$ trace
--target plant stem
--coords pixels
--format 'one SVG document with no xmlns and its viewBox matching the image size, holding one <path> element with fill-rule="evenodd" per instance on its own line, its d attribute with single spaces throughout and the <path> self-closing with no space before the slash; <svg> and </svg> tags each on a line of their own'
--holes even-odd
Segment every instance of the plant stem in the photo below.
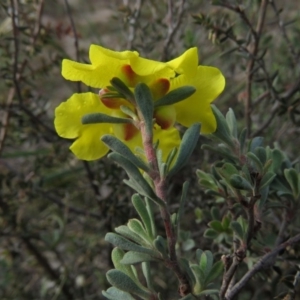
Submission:
<svg viewBox="0 0 300 300">
<path fill-rule="evenodd" d="M 185 296 L 191 292 L 191 288 L 187 277 L 181 269 L 180 269 L 178 261 L 175 246 L 176 248 L 176 236 L 172 224 L 171 220 L 170 213 L 167 206 L 167 183 L 165 179 L 160 176 L 157 158 L 155 149 L 153 145 L 153 136 L 149 135 L 146 130 L 144 122 L 141 122 L 140 127 L 145 153 L 147 159 L 151 168 L 149 175 L 153 182 L 155 187 L 155 191 L 156 195 L 166 203 L 166 206 L 160 207 L 160 211 L 164 224 L 167 240 L 169 255 L 169 260 L 165 262 L 168 267 L 175 273 L 178 280 L 180 284 L 179 288 L 179 292 L 180 296 Z"/>
</svg>

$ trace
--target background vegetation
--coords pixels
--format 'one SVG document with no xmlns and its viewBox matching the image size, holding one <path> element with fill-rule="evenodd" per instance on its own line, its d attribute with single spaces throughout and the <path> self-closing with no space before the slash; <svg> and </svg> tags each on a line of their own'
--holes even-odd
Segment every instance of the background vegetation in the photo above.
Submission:
<svg viewBox="0 0 300 300">
<path fill-rule="evenodd" d="M 111 245 L 104 241 L 105 234 L 136 215 L 130 202 L 131 191 L 122 181 L 127 175 L 108 159 L 92 162 L 78 161 L 68 150 L 70 142 L 57 137 L 53 125 L 53 112 L 55 107 L 76 91 L 85 91 L 87 87 L 64 80 L 60 75 L 61 61 L 65 57 L 87 63 L 89 44 L 94 43 L 116 50 L 135 49 L 143 56 L 164 61 L 173 58 L 192 46 L 199 47 L 201 64 L 215 66 L 221 69 L 227 80 L 226 90 L 214 104 L 224 113 L 233 107 L 240 130 L 246 126 L 249 138 L 263 135 L 265 144 L 283 150 L 292 167 L 299 157 L 300 49 L 300 5 L 298 1 L 260 0 L 205 1 L 161 0 L 86 1 L 2 0 L 0 14 L 0 190 L 0 299 L 104 299 L 101 292 L 109 287 L 104 274 L 113 266 L 110 260 Z M 222 158 L 218 153 L 201 149 L 201 144 L 217 145 L 205 137 L 201 137 L 201 141 L 188 166 L 173 178 L 171 185 L 171 210 L 177 209 L 183 181 L 190 178 L 189 198 L 182 227 L 181 251 L 189 258 L 194 247 L 213 251 L 216 260 L 231 251 L 231 246 L 223 239 L 210 239 L 204 235 L 211 220 L 224 217 L 228 210 L 228 202 L 207 194 L 197 181 L 196 168 L 206 172 Z M 255 276 L 243 289 L 237 299 L 300 299 L 299 279 L 300 247 L 299 243 L 287 249 L 279 258 L 279 263 Z M 292 206 L 286 197 L 274 200 L 261 218 L 263 247 L 249 250 L 256 257 L 263 255 L 279 243 L 299 233 L 298 207 L 299 194 Z M 171 286 L 176 286 L 175 279 L 158 265 L 154 283 L 164 292 L 164 299 L 177 299 Z M 241 275 L 256 261 L 250 258 L 241 264 Z"/>
</svg>

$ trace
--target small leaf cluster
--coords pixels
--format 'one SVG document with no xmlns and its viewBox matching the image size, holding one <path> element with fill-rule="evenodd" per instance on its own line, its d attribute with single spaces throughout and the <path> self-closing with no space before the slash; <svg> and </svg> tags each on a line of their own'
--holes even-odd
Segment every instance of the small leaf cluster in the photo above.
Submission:
<svg viewBox="0 0 300 300">
<path fill-rule="evenodd" d="M 211 172 L 205 172 L 201 170 L 197 170 L 197 175 L 201 186 L 205 188 L 205 193 L 216 198 L 220 202 L 226 202 L 231 210 L 239 213 L 241 210 L 247 211 L 256 207 L 256 222 L 253 229 L 254 233 L 260 229 L 261 224 L 260 215 L 266 212 L 271 208 L 280 205 L 288 209 L 291 214 L 294 215 L 293 211 L 298 207 L 300 190 L 299 192 L 300 181 L 299 166 L 297 162 L 293 163 L 289 160 L 284 152 L 277 148 L 265 147 L 263 137 L 257 137 L 247 140 L 247 133 L 245 129 L 238 133 L 237 124 L 233 110 L 229 110 L 225 118 L 215 106 L 213 109 L 218 123 L 217 131 L 210 137 L 219 142 L 218 147 L 213 147 L 209 145 L 203 145 L 202 148 L 217 153 L 222 159 L 213 165 Z M 221 221 L 220 215 L 208 223 L 209 228 L 205 231 L 205 236 L 220 242 L 224 239 L 228 242 L 234 231 L 236 237 L 241 241 L 246 242 L 248 228 L 242 213 L 237 220 L 233 220 L 230 214 L 226 214 Z M 212 210 L 217 209 L 214 206 Z"/>
</svg>

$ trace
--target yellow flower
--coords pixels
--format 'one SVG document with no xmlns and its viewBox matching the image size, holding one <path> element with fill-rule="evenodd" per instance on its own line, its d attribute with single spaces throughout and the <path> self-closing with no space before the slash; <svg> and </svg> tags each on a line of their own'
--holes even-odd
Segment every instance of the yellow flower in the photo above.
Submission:
<svg viewBox="0 0 300 300">
<path fill-rule="evenodd" d="M 180 145 L 180 135 L 173 126 L 176 121 L 181 124 L 188 127 L 194 123 L 198 122 L 202 123 L 202 133 L 210 133 L 216 130 L 216 122 L 209 104 L 224 90 L 225 81 L 223 76 L 217 68 L 198 66 L 198 55 L 197 48 L 191 48 L 177 58 L 165 63 L 151 60 L 140 57 L 138 53 L 134 51 L 115 52 L 96 45 L 91 45 L 89 53 L 91 64 L 84 64 L 65 59 L 62 66 L 62 74 L 67 80 L 80 81 L 91 87 L 100 89 L 99 95 L 90 93 L 75 94 L 55 109 L 55 127 L 58 134 L 63 138 L 76 139 L 70 148 L 79 159 L 92 160 L 103 157 L 109 150 L 100 139 L 104 134 L 113 134 L 125 142 L 132 151 L 138 146 L 142 146 L 140 131 L 131 124 L 110 124 L 106 123 L 96 124 L 81 124 L 82 116 L 93 113 L 98 113 L 129 118 L 120 109 L 120 105 L 126 105 L 132 109 L 136 109 L 133 104 L 124 99 L 107 97 L 106 94 L 110 92 L 110 81 L 115 77 L 120 78 L 132 91 L 138 83 L 144 83 L 148 85 L 155 101 L 177 88 L 188 85 L 195 88 L 196 92 L 187 99 L 172 105 L 163 106 L 155 108 L 154 117 L 158 125 L 154 125 L 154 142 L 159 139 L 164 159 L 172 149 Z"/>
<path fill-rule="evenodd" d="M 115 135 L 119 138 L 134 152 L 137 147 L 142 147 L 142 140 L 140 134 L 136 134 L 129 140 L 115 129 L 113 131 L 113 126 L 120 126 L 121 129 L 124 124 L 108 124 L 104 123 L 94 124 L 87 124 L 83 125 L 81 121 L 83 116 L 92 113 L 103 113 L 111 116 L 111 110 L 104 105 L 99 99 L 98 95 L 88 92 L 90 93 L 73 94 L 69 99 L 58 106 L 55 111 L 55 120 L 54 122 L 56 130 L 59 136 L 69 139 L 76 139 L 70 147 L 71 151 L 80 159 L 87 160 L 89 161 L 98 159 L 106 155 L 109 150 L 105 144 L 101 141 L 101 137 L 106 134 L 110 134 Z M 154 142 L 160 139 L 160 143 L 165 151 L 163 153 L 163 158 L 165 161 L 169 152 L 174 148 L 179 146 L 180 138 L 178 131 L 174 128 L 167 130 L 163 130 L 157 125 L 154 130 Z"/>
</svg>

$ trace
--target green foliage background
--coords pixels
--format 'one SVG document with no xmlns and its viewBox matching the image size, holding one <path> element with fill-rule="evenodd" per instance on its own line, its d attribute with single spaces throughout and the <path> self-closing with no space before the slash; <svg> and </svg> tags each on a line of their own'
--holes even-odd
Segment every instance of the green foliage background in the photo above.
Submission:
<svg viewBox="0 0 300 300">
<path fill-rule="evenodd" d="M 167 60 L 177 56 L 191 46 L 199 47 L 201 64 L 215 66 L 222 70 L 227 82 L 226 90 L 214 104 L 224 113 L 233 107 L 240 129 L 248 127 L 249 137 L 264 136 L 266 145 L 283 149 L 293 163 L 299 157 L 300 49 L 299 43 L 300 25 L 300 4 L 296 1 L 270 1 L 258 35 L 258 46 L 250 31 L 259 25 L 261 1 L 184 1 L 180 0 L 122 1 L 86 1 L 2 0 L 0 16 L 0 190 L 0 299 L 103 299 L 101 292 L 109 286 L 104 275 L 112 266 L 110 255 L 112 248 L 104 239 L 105 234 L 136 215 L 130 202 L 131 192 L 122 181 L 127 175 L 107 158 L 90 163 L 77 160 L 68 149 L 70 142 L 57 137 L 53 125 L 53 114 L 55 107 L 75 92 L 88 90 L 85 86 L 64 80 L 59 73 L 63 57 L 88 63 L 88 46 L 93 43 L 116 50 L 132 49 L 139 51 L 141 55 L 152 59 Z M 188 257 L 194 247 L 213 251 L 218 260 L 229 244 L 202 237 L 217 210 L 221 217 L 229 210 L 224 202 L 218 203 L 214 197 L 205 194 L 197 182 L 196 169 L 208 171 L 220 158 L 217 154 L 200 148 L 202 143 L 216 144 L 201 136 L 201 141 L 188 166 L 173 178 L 170 190 L 172 211 L 177 209 L 183 181 L 187 179 L 191 181 L 188 201 L 182 226 L 181 249 Z M 299 262 L 300 248 L 298 244 L 287 254 L 281 267 L 258 275 L 240 294 L 239 299 L 264 299 L 283 298 L 291 286 Z M 175 299 L 174 292 L 169 287 L 176 286 L 175 279 L 158 265 L 154 280 L 160 290 L 164 290 L 164 299 Z M 281 208 L 273 211 L 274 225 L 262 220 L 264 228 L 272 228 L 264 238 L 271 246 L 284 219 Z M 286 228 L 284 238 L 288 238 L 291 232 L 299 233 L 299 221 Z M 229 9 L 228 5 L 240 8 L 245 14 Z M 293 218 L 299 213 L 297 204 Z M 163 234 L 162 224 L 158 223 Z"/>
</svg>

